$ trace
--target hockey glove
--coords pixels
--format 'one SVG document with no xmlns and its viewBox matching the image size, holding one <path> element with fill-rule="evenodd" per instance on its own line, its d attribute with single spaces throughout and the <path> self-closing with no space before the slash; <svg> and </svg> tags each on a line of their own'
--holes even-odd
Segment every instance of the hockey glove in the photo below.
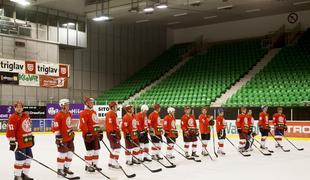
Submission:
<svg viewBox="0 0 310 180">
<path fill-rule="evenodd" d="M 214 120 L 210 120 L 209 123 L 210 126 L 214 126 L 215 122 Z"/>
<path fill-rule="evenodd" d="M 15 141 L 11 141 L 9 142 L 10 148 L 10 150 L 14 152 L 16 151 L 18 147 L 18 143 Z"/>
<path fill-rule="evenodd" d="M 99 131 L 98 132 L 98 137 L 99 141 L 102 141 L 103 139 L 103 131 L 101 130 Z"/>
<path fill-rule="evenodd" d="M 238 128 L 237 131 L 240 135 L 242 133 L 242 129 L 240 128 Z"/>
<path fill-rule="evenodd" d="M 64 146 L 63 145 L 63 140 L 62 136 L 58 135 L 56 135 L 56 141 L 55 142 L 58 147 Z"/>
</svg>

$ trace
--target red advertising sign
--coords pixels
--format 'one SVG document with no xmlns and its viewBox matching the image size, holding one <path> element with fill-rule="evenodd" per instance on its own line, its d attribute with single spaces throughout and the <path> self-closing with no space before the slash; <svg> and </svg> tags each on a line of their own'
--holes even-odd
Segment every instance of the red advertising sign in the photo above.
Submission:
<svg viewBox="0 0 310 180">
<path fill-rule="evenodd" d="M 68 84 L 68 78 L 66 77 L 58 77 L 48 76 L 44 76 L 40 75 L 39 77 L 40 83 L 40 87 L 55 88 L 67 88 Z"/>
<path fill-rule="evenodd" d="M 287 123 L 288 129 L 285 133 L 285 136 L 290 137 L 297 137 L 306 138 L 310 138 L 310 121 L 288 121 Z"/>
<path fill-rule="evenodd" d="M 69 70 L 68 65 L 63 64 L 59 64 L 59 77 L 69 77 L 69 71 L 68 73 Z"/>
<path fill-rule="evenodd" d="M 34 61 L 25 61 L 25 67 L 26 65 L 25 72 L 27 74 L 36 74 L 36 62 Z"/>
</svg>

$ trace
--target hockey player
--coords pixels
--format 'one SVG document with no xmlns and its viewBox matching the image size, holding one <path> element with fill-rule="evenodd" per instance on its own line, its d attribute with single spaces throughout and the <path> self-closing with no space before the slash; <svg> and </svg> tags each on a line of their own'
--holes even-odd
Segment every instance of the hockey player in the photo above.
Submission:
<svg viewBox="0 0 310 180">
<path fill-rule="evenodd" d="M 168 113 L 169 114 L 164 117 L 164 128 L 166 140 L 168 145 L 167 148 L 166 157 L 170 159 L 176 158 L 175 157 L 174 155 L 173 157 L 173 153 L 174 145 L 178 136 L 178 132 L 176 128 L 175 115 L 175 109 L 171 107 L 170 106 L 167 110 Z"/>
<path fill-rule="evenodd" d="M 126 105 L 124 109 L 125 109 L 126 113 L 123 117 L 122 126 L 121 125 L 122 129 L 125 139 L 125 145 L 127 150 L 125 151 L 126 159 L 126 164 L 132 166 L 130 165 L 136 164 L 140 164 L 139 159 L 138 161 L 139 150 L 139 146 L 138 127 L 138 122 L 135 118 L 133 112 L 134 114 L 133 106 L 131 105 Z M 134 159 L 133 157 L 134 155 Z"/>
<path fill-rule="evenodd" d="M 259 128 L 261 135 L 261 144 L 260 148 L 263 149 L 267 149 L 266 145 L 264 144 L 266 144 L 266 140 L 270 131 L 269 118 L 269 114 L 267 113 L 268 109 L 268 107 L 266 106 L 262 106 L 262 111 L 259 116 L 259 123 L 258 121 Z"/>
<path fill-rule="evenodd" d="M 140 152 L 140 160 L 141 162 L 146 161 L 150 162 L 152 160 L 148 153 L 149 153 L 149 148 L 148 129 L 148 125 L 147 112 L 149 109 L 150 108 L 146 105 L 142 105 L 141 108 L 141 112 L 140 112 L 135 115 L 135 119 L 139 122 L 138 123 L 139 141 L 141 149 Z"/>
<path fill-rule="evenodd" d="M 276 144 L 276 148 L 282 147 L 282 140 L 284 133 L 284 131 L 287 131 L 286 118 L 286 117 L 283 113 L 283 109 L 282 107 L 278 107 L 277 109 L 277 113 L 275 113 L 273 117 L 273 121 L 275 132 L 275 138 L 277 142 Z"/>
<path fill-rule="evenodd" d="M 204 156 L 208 156 L 207 149 L 208 142 L 210 139 L 211 126 L 214 126 L 214 123 L 213 116 L 207 114 L 208 112 L 208 107 L 203 107 L 201 110 L 202 114 L 200 114 L 199 119 L 199 126 L 202 142 L 202 153 L 200 153 Z"/>
<path fill-rule="evenodd" d="M 112 152 L 110 155 L 110 159 L 108 165 L 110 168 L 119 169 L 121 168 L 118 162 L 120 150 L 121 146 L 120 145 L 121 136 L 120 131 L 120 126 L 119 128 L 120 123 L 117 119 L 117 113 L 116 115 L 117 109 L 117 103 L 115 102 L 111 102 L 107 105 L 109 105 L 110 111 L 106 113 L 106 118 L 105 122 L 106 128 L 107 137 L 110 143 L 110 146 L 112 150 Z"/>
<path fill-rule="evenodd" d="M 159 104 L 155 104 L 153 108 L 154 108 L 154 110 L 149 116 L 149 129 L 152 143 L 156 146 L 152 146 L 152 159 L 156 160 L 160 160 L 163 159 L 160 155 L 163 130 L 161 118 L 160 119 L 159 113 L 161 109 L 160 105 Z"/>
<path fill-rule="evenodd" d="M 184 109 L 185 114 L 182 116 L 181 121 L 181 128 L 183 132 L 183 136 L 185 152 L 185 155 L 188 159 L 190 156 L 188 152 L 189 150 L 190 143 L 192 143 L 192 154 L 190 154 L 194 157 L 200 157 L 196 154 L 197 146 L 197 137 L 199 134 L 197 127 L 195 116 L 192 114 L 191 113 L 191 109 L 189 106 L 185 106 Z"/>
<path fill-rule="evenodd" d="M 23 104 L 21 101 L 17 101 L 14 105 L 15 111 L 9 118 L 8 121 L 6 135 L 9 141 L 10 146 L 10 150 L 15 153 L 14 176 L 14 180 L 32 180 L 34 179 L 29 177 L 30 166 L 31 164 L 31 159 L 23 155 L 24 154 L 30 157 L 33 157 L 32 150 L 34 143 L 34 137 L 32 134 L 31 124 L 31 120 L 28 114 L 23 111 Z"/>
<path fill-rule="evenodd" d="M 218 108 L 218 115 L 216 119 L 216 127 L 218 139 L 219 140 L 218 143 L 219 149 L 218 147 L 217 153 L 223 155 L 227 154 L 223 151 L 225 139 L 226 139 L 226 132 L 225 127 L 226 129 L 226 123 L 224 117 L 224 111 L 221 107 L 219 110 Z"/>
<path fill-rule="evenodd" d="M 247 134 L 248 140 L 246 141 L 249 141 L 249 146 L 248 150 L 251 151 L 253 150 L 252 146 L 254 139 L 251 138 L 254 138 L 256 136 L 256 132 L 252 131 L 254 130 L 254 119 L 252 115 L 252 110 L 249 109 L 246 116 L 247 122 L 246 121 L 244 125 L 245 129 L 245 133 L 247 130 Z"/>
<path fill-rule="evenodd" d="M 249 140 L 250 138 L 248 134 L 248 123 L 247 114 L 246 116 L 247 109 L 245 107 L 241 107 L 241 113 L 237 115 L 236 125 L 240 140 L 239 143 L 239 150 L 242 152 L 247 151 L 249 147 Z"/>
<path fill-rule="evenodd" d="M 102 169 L 97 167 L 99 157 L 100 143 L 100 142 L 103 138 L 103 132 L 100 128 L 99 123 L 96 112 L 93 110 L 93 106 L 94 98 L 84 97 L 84 98 L 85 109 L 84 110 L 80 112 L 80 128 L 83 134 L 83 137 L 86 150 L 85 160 L 86 162 L 85 171 L 90 172 L 95 172 L 95 168 L 101 171 Z"/>
<path fill-rule="evenodd" d="M 59 176 L 66 176 L 68 175 L 73 176 L 74 173 L 70 170 L 70 167 L 73 155 L 74 149 L 74 142 L 73 142 L 75 134 L 72 128 L 72 115 L 69 111 L 69 99 L 62 99 L 59 101 L 59 105 L 61 108 L 61 110 L 55 114 L 52 129 L 55 134 L 56 142 L 59 154 L 57 159 L 58 173 Z"/>
</svg>

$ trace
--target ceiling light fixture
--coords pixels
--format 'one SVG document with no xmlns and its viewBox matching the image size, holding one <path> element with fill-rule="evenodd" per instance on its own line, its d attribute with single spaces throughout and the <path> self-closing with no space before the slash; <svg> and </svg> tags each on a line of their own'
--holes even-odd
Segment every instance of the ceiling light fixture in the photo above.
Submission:
<svg viewBox="0 0 310 180">
<path fill-rule="evenodd" d="M 155 7 L 159 9 L 164 9 L 168 8 L 168 5 L 166 4 L 160 4 Z"/>
<path fill-rule="evenodd" d="M 150 13 L 154 11 L 154 8 L 152 7 L 147 7 L 142 10 L 146 13 Z"/>
<path fill-rule="evenodd" d="M 27 6 L 31 4 L 30 3 L 28 0 L 11 0 L 9 1 L 14 2 L 23 6 Z"/>
<path fill-rule="evenodd" d="M 294 2 L 293 4 L 294 6 L 306 4 L 310 3 L 310 1 L 300 1 L 298 2 Z"/>
<path fill-rule="evenodd" d="M 143 20 L 137 20 L 136 23 L 140 23 L 149 22 L 151 20 L 145 19 Z"/>
<path fill-rule="evenodd" d="M 95 17 L 94 16 L 93 21 L 106 21 L 110 19 L 108 16 L 103 16 L 105 15 L 101 16 Z"/>
<path fill-rule="evenodd" d="M 175 14 L 173 15 L 174 17 L 185 16 L 189 14 L 187 13 L 180 13 L 179 14 Z"/>
<path fill-rule="evenodd" d="M 102 0 L 101 5 L 100 14 L 98 14 L 98 3 L 96 3 L 96 16 L 91 19 L 94 21 L 106 21 L 112 19 L 109 16 L 109 1 L 107 1 L 107 15 L 105 15 L 104 11 L 105 7 L 104 9 L 104 2 L 105 4 L 104 0 Z"/>
<path fill-rule="evenodd" d="M 69 22 L 61 25 L 64 27 L 71 26 L 73 26 L 75 25 L 75 23 Z"/>
<path fill-rule="evenodd" d="M 262 10 L 260 9 L 250 9 L 248 10 L 244 11 L 247 13 L 258 12 Z"/>
<path fill-rule="evenodd" d="M 232 5 L 229 5 L 225 6 L 217 7 L 218 10 L 230 9 L 234 6 Z"/>
<path fill-rule="evenodd" d="M 168 22 L 167 24 L 169 25 L 173 25 L 181 23 L 177 21 L 173 22 Z"/>
<path fill-rule="evenodd" d="M 212 19 L 218 17 L 215 15 L 211 16 L 204 17 L 204 19 Z"/>
</svg>

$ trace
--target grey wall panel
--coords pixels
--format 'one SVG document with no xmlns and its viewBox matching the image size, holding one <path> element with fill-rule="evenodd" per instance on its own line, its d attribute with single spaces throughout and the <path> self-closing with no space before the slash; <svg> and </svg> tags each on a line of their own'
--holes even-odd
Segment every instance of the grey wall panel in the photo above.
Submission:
<svg viewBox="0 0 310 180">
<path fill-rule="evenodd" d="M 47 44 L 47 58 L 48 62 L 55 63 L 59 63 L 59 49 L 58 45 L 54 44 Z"/>
<path fill-rule="evenodd" d="M 24 87 L 25 89 L 25 96 L 26 96 L 25 100 L 25 104 L 32 105 L 37 105 L 37 88 L 35 87 Z"/>
<path fill-rule="evenodd" d="M 3 37 L 3 49 L 2 47 L 3 51 L 3 57 L 10 58 L 14 58 L 14 48 L 15 50 L 14 40 L 13 38 L 5 37 Z"/>
<path fill-rule="evenodd" d="M 91 81 L 90 76 L 91 72 L 89 71 L 83 71 L 82 76 L 82 86 L 84 90 L 90 90 L 91 88 Z"/>
<path fill-rule="evenodd" d="M 74 81 L 74 87 L 72 88 L 77 89 L 82 89 L 82 71 L 74 71 L 74 73 L 72 77 L 74 77 L 72 78 L 74 79 L 70 78 L 71 81 Z"/>
</svg>

